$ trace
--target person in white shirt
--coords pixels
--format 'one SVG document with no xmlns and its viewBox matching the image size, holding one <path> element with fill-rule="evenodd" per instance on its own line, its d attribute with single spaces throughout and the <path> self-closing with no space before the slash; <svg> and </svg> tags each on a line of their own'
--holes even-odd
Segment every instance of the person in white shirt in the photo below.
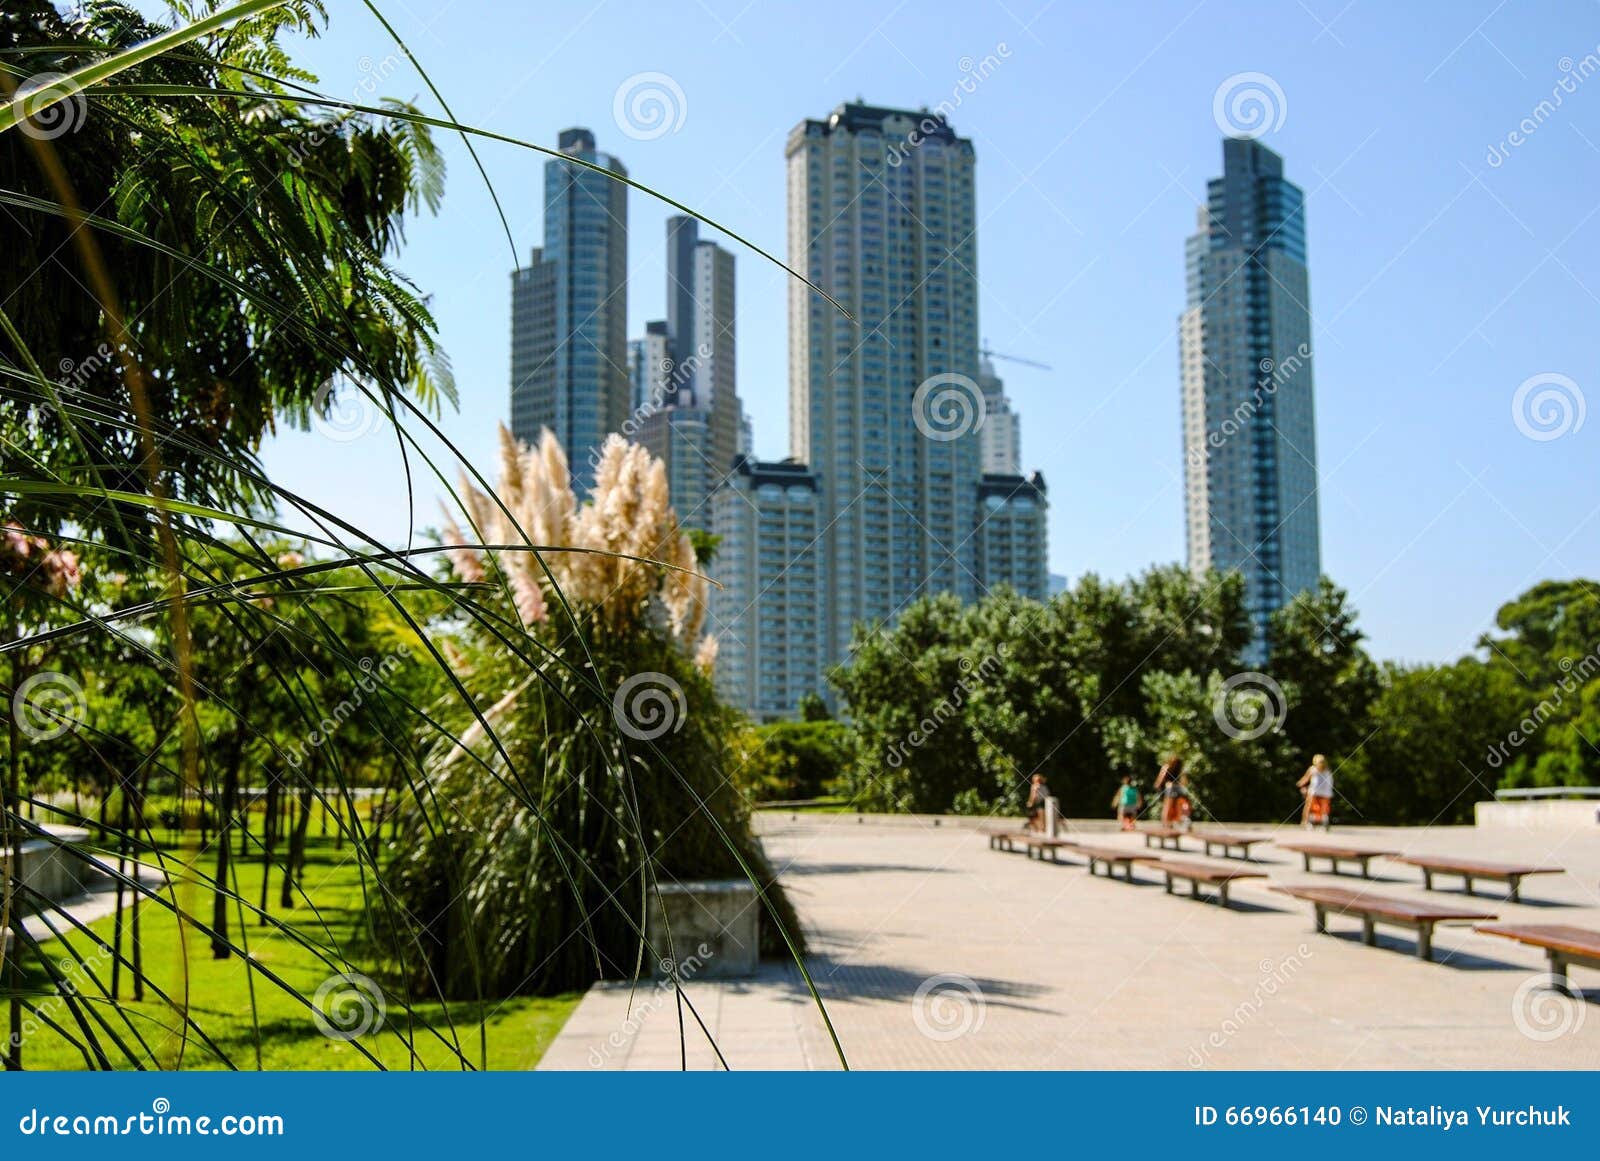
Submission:
<svg viewBox="0 0 1600 1161">
<path fill-rule="evenodd" d="M 1331 802 L 1333 794 L 1333 777 L 1325 755 L 1317 754 L 1297 784 L 1305 798 L 1302 824 L 1309 828 L 1320 824 L 1326 828 L 1331 828 Z"/>
</svg>

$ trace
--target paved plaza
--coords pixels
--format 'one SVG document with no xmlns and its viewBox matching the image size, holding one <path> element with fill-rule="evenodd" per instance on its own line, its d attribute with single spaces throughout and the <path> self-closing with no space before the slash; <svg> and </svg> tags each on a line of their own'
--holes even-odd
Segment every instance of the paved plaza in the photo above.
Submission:
<svg viewBox="0 0 1600 1161">
<path fill-rule="evenodd" d="M 1134 885 L 1089 875 L 1078 859 L 1056 865 L 990 849 L 968 821 L 767 814 L 760 818 L 763 840 L 807 927 L 807 963 L 851 1068 L 873 1069 L 1223 1069 L 1600 1068 L 1600 970 L 1574 967 L 1571 982 L 1588 995 L 1577 1001 L 1538 987 L 1545 969 L 1543 953 L 1463 927 L 1439 927 L 1433 963 L 1416 959 L 1410 932 L 1379 927 L 1377 948 L 1362 945 L 1359 920 L 1333 916 L 1326 936 L 1314 932 L 1310 906 L 1271 891 L 1271 883 L 1342 885 L 1433 903 L 1482 904 L 1502 920 L 1600 928 L 1600 828 L 1339 828 L 1332 838 L 1362 847 L 1564 866 L 1568 873 L 1527 878 L 1520 903 L 1508 903 L 1502 884 L 1480 883 L 1478 897 L 1463 896 L 1451 878 L 1426 893 L 1416 867 L 1374 860 L 1372 880 L 1303 871 L 1299 857 L 1267 845 L 1256 847 L 1257 866 L 1271 878 L 1236 883 L 1230 909 L 1165 894 L 1159 874 L 1136 869 Z M 711 1035 L 701 1032 L 669 991 L 604 984 L 591 989 L 539 1066 L 546 1069 L 659 1069 L 720 1067 L 711 1040 L 733 1069 L 835 1069 L 840 1063 L 818 1009 L 794 964 L 771 962 L 753 980 L 688 982 L 685 991 Z M 1145 853 L 1141 838 L 1108 830 L 1092 839 Z M 1300 831 L 1252 827 L 1292 841 Z"/>
</svg>

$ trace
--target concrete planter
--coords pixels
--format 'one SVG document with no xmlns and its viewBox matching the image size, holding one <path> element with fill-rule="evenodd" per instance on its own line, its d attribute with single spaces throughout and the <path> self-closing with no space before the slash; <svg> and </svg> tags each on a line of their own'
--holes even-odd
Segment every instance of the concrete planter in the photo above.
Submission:
<svg viewBox="0 0 1600 1161">
<path fill-rule="evenodd" d="M 652 967 L 655 978 L 665 978 L 671 973 L 662 961 L 670 955 L 676 962 L 678 977 L 683 980 L 748 978 L 756 973 L 759 957 L 760 902 L 753 884 L 743 879 L 662 883 L 651 896 L 646 926 L 648 942 L 658 960 Z"/>
</svg>

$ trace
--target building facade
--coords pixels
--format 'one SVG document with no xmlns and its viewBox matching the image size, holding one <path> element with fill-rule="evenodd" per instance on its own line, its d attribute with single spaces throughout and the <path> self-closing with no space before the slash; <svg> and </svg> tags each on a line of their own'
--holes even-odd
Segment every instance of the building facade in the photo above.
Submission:
<svg viewBox="0 0 1600 1161">
<path fill-rule="evenodd" d="M 531 443 L 545 426 L 553 430 L 569 453 L 575 484 L 582 493 L 591 485 L 599 447 L 608 433 L 620 431 L 629 414 L 630 390 L 627 335 L 627 187 L 601 171 L 554 158 L 544 166 L 544 246 L 531 254 L 530 264 L 512 274 L 511 415 L 513 435 Z M 626 176 L 626 168 L 615 157 L 597 151 L 593 134 L 588 129 L 564 129 L 558 139 L 560 151 L 609 173 Z"/>
<path fill-rule="evenodd" d="M 642 353 L 661 357 L 656 394 L 645 400 L 631 436 L 668 464 L 669 477 L 675 481 L 671 496 L 680 518 L 687 526 L 709 528 L 712 517 L 707 501 L 740 453 L 743 416 L 736 381 L 735 273 L 734 255 L 715 243 L 699 237 L 696 219 L 677 215 L 667 221 L 667 320 L 649 324 L 650 332 L 633 346 Z M 654 412 L 684 412 L 680 415 L 658 415 Z"/>
<path fill-rule="evenodd" d="M 846 103 L 824 120 L 803 120 L 787 141 L 790 264 L 835 299 L 849 316 L 797 280 L 790 284 L 790 438 L 793 458 L 810 464 L 822 479 L 829 515 L 824 534 L 829 576 L 823 604 L 827 664 L 844 659 L 856 624 L 890 621 L 906 604 L 925 594 L 948 591 L 971 600 L 978 590 L 973 542 L 982 442 L 976 431 L 929 433 L 929 394 L 918 389 L 940 376 L 947 387 L 974 386 L 978 372 L 977 263 L 973 146 L 938 115 Z"/>
<path fill-rule="evenodd" d="M 1269 616 L 1302 591 L 1315 588 L 1321 569 L 1308 273 L 1302 191 L 1284 177 L 1282 158 L 1254 139 L 1226 139 L 1222 177 L 1210 180 L 1196 231 L 1186 242 L 1187 306 L 1179 325 L 1186 495 L 1187 554 L 1191 571 L 1238 570 L 1245 579 L 1247 604 L 1255 635 L 1250 658 L 1264 662 Z"/>
<path fill-rule="evenodd" d="M 1047 490 L 1042 474 L 1036 472 L 1027 478 L 1017 474 L 985 473 L 979 486 L 980 519 L 975 535 L 979 572 L 985 593 L 1005 585 L 1026 596 L 1044 601 L 1051 594 L 1046 550 Z"/>
<path fill-rule="evenodd" d="M 982 471 L 987 475 L 1018 475 L 1021 471 L 1021 449 L 1020 416 L 1012 410 L 1001 379 L 995 371 L 992 361 L 986 357 L 980 357 L 978 383 L 984 402 L 984 419 L 980 434 L 981 440 Z"/>
<path fill-rule="evenodd" d="M 633 413 L 631 418 L 637 423 L 649 411 L 663 404 L 673 363 L 665 320 L 647 322 L 645 337 L 629 341 L 630 406 Z"/>
<path fill-rule="evenodd" d="M 741 457 L 712 494 L 713 530 L 720 539 L 709 569 L 720 585 L 712 589 L 711 622 L 720 640 L 715 680 L 723 697 L 761 722 L 792 716 L 802 696 L 823 690 L 822 621 L 818 594 L 827 581 L 821 534 L 825 517 L 820 482 L 807 466 L 790 461 L 760 462 Z"/>
</svg>

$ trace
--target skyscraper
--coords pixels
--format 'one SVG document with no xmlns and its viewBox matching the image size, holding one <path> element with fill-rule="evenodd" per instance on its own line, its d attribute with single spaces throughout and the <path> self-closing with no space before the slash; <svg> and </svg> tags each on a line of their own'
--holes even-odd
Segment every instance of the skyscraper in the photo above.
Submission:
<svg viewBox="0 0 1600 1161">
<path fill-rule="evenodd" d="M 720 545 L 710 567 L 721 584 L 712 606 L 722 636 L 718 680 L 728 697 L 762 719 L 792 713 L 805 693 L 828 693 L 827 672 L 845 658 L 856 626 L 889 622 L 918 597 L 947 591 L 967 600 L 1005 583 L 1038 600 L 1045 598 L 1045 486 L 1040 475 L 984 474 L 985 390 L 1000 391 L 999 379 L 979 361 L 973 149 L 939 114 L 846 103 L 824 120 L 805 120 L 787 139 L 790 263 L 844 307 L 843 311 L 797 280 L 790 284 L 790 458 L 777 464 L 746 461 L 712 494 Z M 995 462 L 1012 467 L 1014 440 Z"/>
<path fill-rule="evenodd" d="M 1037 471 L 1030 478 L 1015 474 L 985 473 L 979 486 L 980 520 L 975 535 L 979 576 L 985 593 L 1005 584 L 1026 596 L 1042 600 L 1048 596 L 1048 564 L 1045 551 L 1047 506 L 1045 481 Z"/>
<path fill-rule="evenodd" d="M 630 404 L 634 413 L 632 418 L 636 421 L 652 408 L 660 407 L 664 401 L 666 386 L 673 364 L 666 322 L 658 320 L 647 323 L 645 337 L 629 341 Z"/>
<path fill-rule="evenodd" d="M 974 429 L 949 431 L 930 425 L 929 393 L 918 388 L 942 376 L 946 387 L 975 390 L 978 371 L 977 267 L 973 146 L 937 114 L 845 103 L 824 120 L 805 120 L 792 131 L 787 142 L 790 264 L 839 301 L 850 317 L 798 281 L 790 282 L 790 437 L 793 458 L 810 464 L 822 481 L 829 514 L 824 535 L 830 582 L 825 587 L 825 647 L 828 664 L 844 658 L 855 624 L 889 619 L 917 596 L 947 590 L 969 600 L 978 590 L 973 542 L 981 467 L 980 439 Z M 968 415 L 980 404 L 967 399 Z"/>
<path fill-rule="evenodd" d="M 1001 379 L 995 371 L 992 360 L 985 356 L 980 358 L 978 382 L 985 404 L 984 418 L 981 433 L 982 468 L 985 474 L 1016 475 L 1020 472 L 1020 416 L 1012 410 Z"/>
<path fill-rule="evenodd" d="M 714 530 L 720 539 L 711 566 L 720 585 L 712 590 L 712 623 L 720 641 L 715 680 L 724 697 L 761 722 L 792 715 L 801 697 L 823 690 L 820 592 L 829 582 L 822 555 L 821 532 L 825 518 L 819 480 L 805 465 L 790 461 L 760 462 L 741 457 L 713 492 Z"/>
<path fill-rule="evenodd" d="M 1207 204 L 1199 210 L 1197 231 L 1187 242 L 1187 307 L 1179 323 L 1185 462 L 1187 549 L 1191 571 L 1238 570 L 1246 580 L 1246 599 L 1255 634 L 1250 660 L 1265 661 L 1265 633 L 1271 613 L 1319 581 L 1320 559 L 1310 319 L 1303 192 L 1283 176 L 1283 159 L 1254 139 L 1225 139 L 1223 176 L 1208 182 Z"/>
<path fill-rule="evenodd" d="M 627 434 L 667 464 L 673 502 L 681 521 L 689 527 L 709 528 L 713 520 L 708 498 L 729 471 L 740 450 L 742 411 L 736 388 L 734 255 L 710 240 L 699 239 L 697 219 L 676 215 L 667 221 L 667 320 L 650 324 L 646 339 L 634 341 L 635 352 L 662 358 L 656 391 L 637 410 Z M 639 361 L 635 360 L 635 396 L 640 392 Z"/>
<path fill-rule="evenodd" d="M 544 426 L 552 429 L 567 449 L 577 487 L 586 491 L 593 479 L 593 464 L 606 434 L 621 430 L 628 414 L 630 391 L 626 329 L 627 187 L 603 172 L 554 158 L 545 165 L 544 246 L 533 251 L 529 265 L 512 274 L 511 418 L 513 435 L 531 443 Z M 623 177 L 627 170 L 617 158 L 597 151 L 591 131 L 575 128 L 562 131 L 557 142 L 563 153 Z"/>
</svg>

